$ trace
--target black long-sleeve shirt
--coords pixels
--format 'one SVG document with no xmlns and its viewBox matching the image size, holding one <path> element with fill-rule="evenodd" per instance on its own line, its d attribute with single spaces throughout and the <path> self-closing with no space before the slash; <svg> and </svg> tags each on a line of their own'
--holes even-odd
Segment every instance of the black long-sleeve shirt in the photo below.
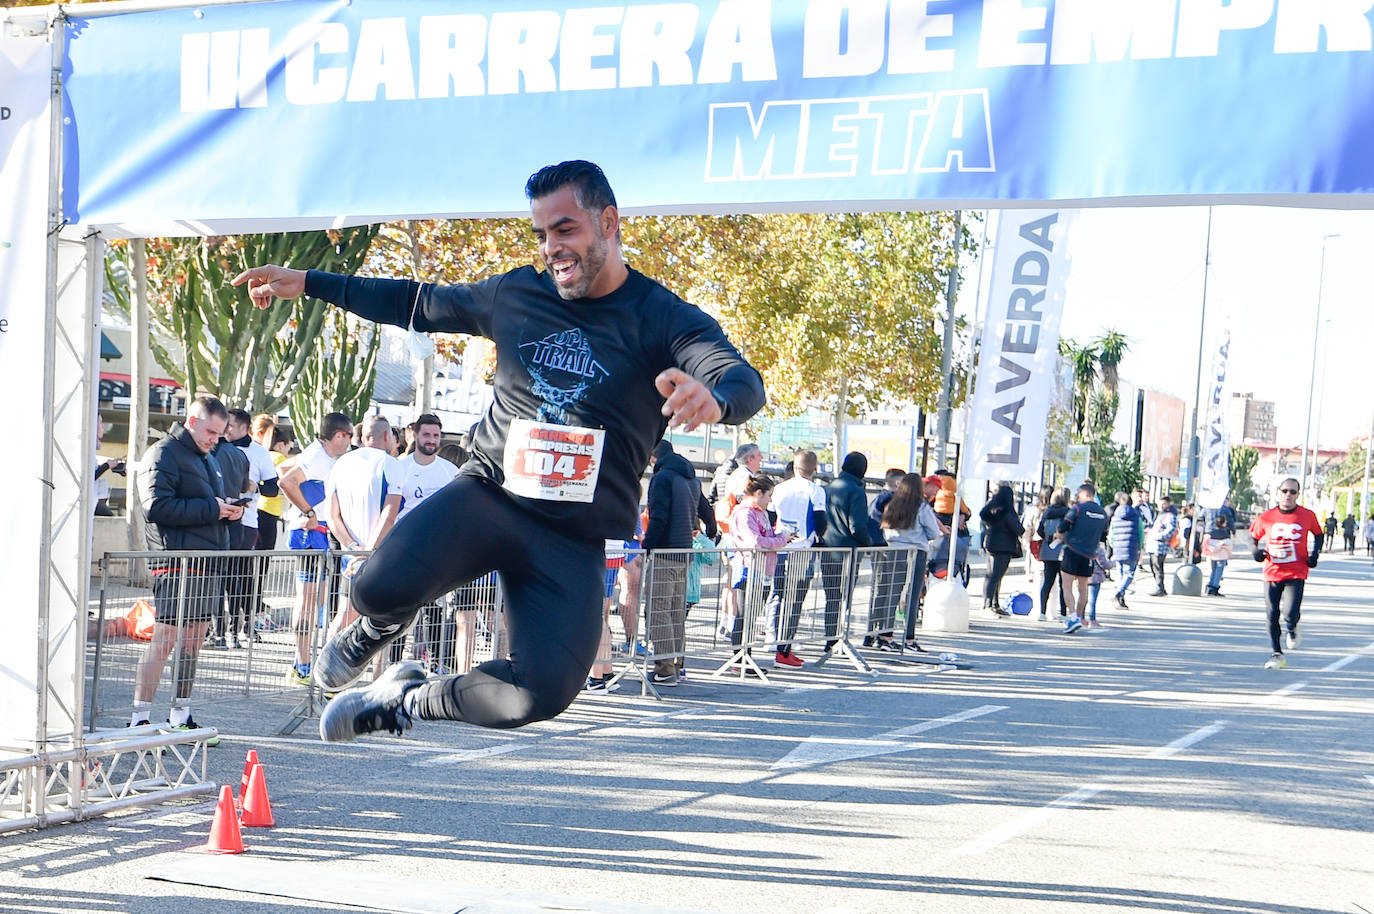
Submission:
<svg viewBox="0 0 1374 914">
<path fill-rule="evenodd" d="M 714 319 L 633 269 L 620 287 L 603 298 L 561 299 L 547 273 L 526 266 L 477 283 L 443 286 L 400 280 L 359 278 L 309 270 L 305 291 L 370 320 L 424 331 L 455 332 L 484 336 L 496 345 L 497 369 L 493 403 L 475 430 L 471 458 L 460 472 L 501 483 L 530 512 L 568 533 L 589 538 L 630 538 L 635 530 L 640 479 L 652 448 L 668 426 L 653 379 L 666 368 L 677 367 L 710 387 L 725 403 L 723 422 L 738 424 L 753 416 L 766 402 L 762 378 L 732 346 Z M 560 441 L 552 426 L 577 428 Z"/>
</svg>

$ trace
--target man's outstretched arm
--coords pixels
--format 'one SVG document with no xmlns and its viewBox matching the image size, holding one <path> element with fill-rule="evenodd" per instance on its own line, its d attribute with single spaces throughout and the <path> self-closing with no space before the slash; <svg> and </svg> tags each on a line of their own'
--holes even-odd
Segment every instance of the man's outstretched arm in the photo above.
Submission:
<svg viewBox="0 0 1374 914">
<path fill-rule="evenodd" d="M 315 270 L 296 270 L 273 265 L 265 265 L 248 269 L 230 281 L 235 286 L 247 284 L 251 302 L 260 309 L 269 308 L 274 298 L 291 299 L 304 294 L 329 302 L 366 320 L 424 331 L 453 332 L 486 335 L 483 320 L 493 305 L 493 298 L 501 280 L 500 276 L 478 283 L 447 285 L 420 283 L 409 280 L 350 276 Z"/>
</svg>

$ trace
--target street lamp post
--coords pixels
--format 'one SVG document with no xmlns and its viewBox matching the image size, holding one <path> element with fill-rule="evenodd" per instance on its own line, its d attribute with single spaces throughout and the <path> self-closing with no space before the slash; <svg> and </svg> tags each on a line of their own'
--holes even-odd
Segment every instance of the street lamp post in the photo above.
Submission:
<svg viewBox="0 0 1374 914">
<path fill-rule="evenodd" d="M 1300 475 L 1300 496 L 1306 501 L 1307 481 L 1307 460 L 1312 428 L 1312 410 L 1315 385 L 1318 344 L 1322 324 L 1321 317 L 1322 299 L 1324 287 L 1324 270 L 1327 243 L 1330 239 L 1340 237 L 1338 233 L 1323 235 L 1319 273 L 1319 283 L 1313 341 L 1306 428 L 1304 437 Z"/>
</svg>

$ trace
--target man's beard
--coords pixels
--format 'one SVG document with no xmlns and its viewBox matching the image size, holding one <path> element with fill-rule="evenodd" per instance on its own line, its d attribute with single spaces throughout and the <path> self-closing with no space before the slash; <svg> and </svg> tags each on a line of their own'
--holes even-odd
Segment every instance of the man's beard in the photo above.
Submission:
<svg viewBox="0 0 1374 914">
<path fill-rule="evenodd" d="M 437 453 L 439 446 L 438 444 L 428 445 L 416 442 L 416 451 L 425 456 L 432 456 Z"/>
<path fill-rule="evenodd" d="M 606 262 L 609 245 L 605 239 L 599 236 L 589 247 L 583 256 L 579 257 L 580 279 L 574 286 L 566 287 L 554 283 L 560 297 L 566 300 L 573 300 L 586 297 L 588 290 L 598 276 Z"/>
</svg>

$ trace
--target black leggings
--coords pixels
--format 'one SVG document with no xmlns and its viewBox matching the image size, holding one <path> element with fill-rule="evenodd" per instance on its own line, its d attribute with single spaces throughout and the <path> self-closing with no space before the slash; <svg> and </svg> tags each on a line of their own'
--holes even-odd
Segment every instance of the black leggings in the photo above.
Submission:
<svg viewBox="0 0 1374 914">
<path fill-rule="evenodd" d="M 1011 553 L 990 553 L 991 559 L 989 574 L 985 582 L 984 607 L 996 608 L 1001 606 L 1000 587 L 1003 579 L 1009 567 L 1012 557 Z"/>
<path fill-rule="evenodd" d="M 1284 623 L 1282 628 L 1290 632 L 1294 631 L 1300 619 L 1302 596 L 1306 580 L 1296 579 L 1266 583 L 1266 591 L 1268 626 L 1273 652 L 1282 653 L 1280 618 Z"/>
<path fill-rule="evenodd" d="M 493 481 L 462 475 L 425 500 L 391 531 L 353 582 L 352 598 L 355 609 L 379 625 L 408 624 L 421 607 L 495 569 L 504 587 L 509 658 L 486 661 L 467 674 L 432 680 L 420 687 L 411 707 L 422 720 L 460 720 L 483 727 L 510 728 L 557 716 L 577 696 L 596 657 L 601 634 L 605 560 L 603 539 L 574 538 L 552 528 L 523 508 Z"/>
<path fill-rule="evenodd" d="M 1059 583 L 1059 595 L 1060 615 L 1067 615 L 1067 607 L 1062 583 L 1058 581 L 1060 577 L 1061 560 L 1043 560 L 1043 578 L 1040 593 L 1040 611 L 1042 615 L 1047 614 L 1047 606 L 1051 590 Z"/>
</svg>

